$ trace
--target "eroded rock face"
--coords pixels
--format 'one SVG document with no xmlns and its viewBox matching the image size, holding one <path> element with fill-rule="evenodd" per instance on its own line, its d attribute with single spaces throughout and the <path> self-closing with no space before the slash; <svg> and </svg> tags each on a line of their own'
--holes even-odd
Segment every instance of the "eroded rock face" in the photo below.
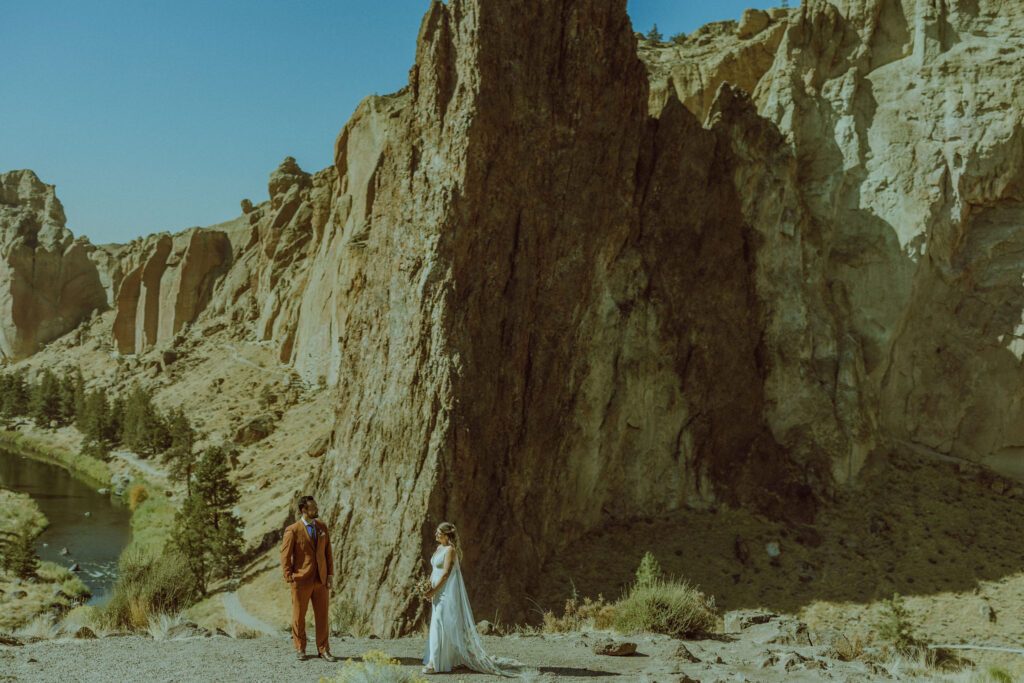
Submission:
<svg viewBox="0 0 1024 683">
<path fill-rule="evenodd" d="M 116 291 L 115 304 L 117 311 L 112 334 L 120 353 L 136 353 L 160 344 L 170 342 L 185 324 L 193 323 L 210 302 L 215 283 L 226 273 L 232 262 L 231 244 L 225 232 L 213 229 L 193 229 L 173 236 L 166 234 L 151 236 L 130 245 L 120 254 L 119 269 L 121 274 Z"/>
<path fill-rule="evenodd" d="M 43 344 L 71 330 L 94 311 L 106 308 L 107 300 L 95 263 L 89 258 L 94 249 L 85 239 L 76 239 L 65 227 L 65 214 L 52 185 L 44 185 L 32 171 L 22 170 L 0 174 L 0 354 L 7 358 L 16 359 L 31 354 Z"/>
<path fill-rule="evenodd" d="M 414 623 L 419 607 L 410 590 L 438 521 L 455 519 L 467 541 L 465 562 L 476 580 L 474 606 L 520 617 L 537 568 L 564 543 L 606 522 L 724 500 L 794 517 L 812 516 L 817 493 L 831 486 L 831 455 L 851 448 L 819 386 L 820 369 L 787 345 L 813 336 L 837 337 L 829 312 L 792 322 L 788 303 L 818 308 L 826 290 L 819 265 L 800 265 L 819 245 L 802 243 L 802 231 L 813 225 L 796 198 L 796 164 L 777 129 L 759 117 L 749 99 L 727 88 L 718 96 L 717 123 L 707 130 L 676 98 L 669 98 L 659 119 L 649 119 L 647 80 L 622 2 L 532 2 L 527 13 L 476 2 L 434 3 L 423 22 L 410 87 L 390 101 L 363 106 L 338 139 L 337 166 L 342 191 L 336 206 L 347 225 L 328 262 L 339 264 L 330 327 L 339 339 L 338 409 L 333 442 L 317 483 L 319 501 L 336 524 L 346 591 L 368 608 L 381 632 L 403 631 Z M 773 435 L 771 381 L 820 400 L 809 412 L 788 418 L 786 440 Z M 776 254 L 763 252 L 784 221 L 786 247 Z M 794 283 L 798 288 L 775 305 L 759 296 Z M 526 15 L 545 31 L 518 30 Z M 795 449 L 796 433 L 815 437 Z M 759 202 L 761 191 L 780 194 Z"/>
</svg>

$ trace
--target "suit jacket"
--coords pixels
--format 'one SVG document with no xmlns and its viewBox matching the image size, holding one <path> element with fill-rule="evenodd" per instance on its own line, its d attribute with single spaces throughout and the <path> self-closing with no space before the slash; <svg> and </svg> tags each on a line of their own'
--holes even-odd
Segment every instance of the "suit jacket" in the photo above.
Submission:
<svg viewBox="0 0 1024 683">
<path fill-rule="evenodd" d="M 317 539 L 315 546 L 301 518 L 285 529 L 282 547 L 282 567 L 285 580 L 289 582 L 309 580 L 319 577 L 321 582 L 326 583 L 328 576 L 332 576 L 334 572 L 333 559 L 330 538 L 325 524 L 319 520 L 315 520 Z"/>
</svg>

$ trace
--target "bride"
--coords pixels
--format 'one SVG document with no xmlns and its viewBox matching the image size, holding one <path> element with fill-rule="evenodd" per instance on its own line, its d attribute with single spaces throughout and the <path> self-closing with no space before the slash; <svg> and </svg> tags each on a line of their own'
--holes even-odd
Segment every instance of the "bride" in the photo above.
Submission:
<svg viewBox="0 0 1024 683">
<path fill-rule="evenodd" d="M 505 676 L 515 676 L 521 672 L 522 664 L 514 660 L 488 656 L 484 650 L 482 641 L 475 628 L 475 624 L 460 569 L 459 563 L 462 553 L 457 530 L 453 524 L 444 521 L 437 529 L 434 537 L 440 544 L 430 560 L 432 570 L 430 578 L 431 587 L 423 597 L 431 600 L 432 610 L 426 655 L 422 672 L 428 674 L 448 672 L 461 664 L 475 671 Z"/>
</svg>

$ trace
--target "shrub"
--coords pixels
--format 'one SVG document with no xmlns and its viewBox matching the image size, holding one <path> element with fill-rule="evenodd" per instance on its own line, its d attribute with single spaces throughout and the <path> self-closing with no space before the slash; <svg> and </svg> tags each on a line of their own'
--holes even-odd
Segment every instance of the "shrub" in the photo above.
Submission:
<svg viewBox="0 0 1024 683">
<path fill-rule="evenodd" d="M 111 628 L 134 628 L 145 629 L 160 615 L 173 615 L 192 604 L 198 592 L 194 578 L 184 558 L 178 553 L 171 551 L 160 556 L 146 555 L 136 551 L 128 551 L 121 558 L 118 581 L 104 609 L 104 622 Z"/>
<path fill-rule="evenodd" d="M 652 584 L 664 578 L 663 572 L 660 565 L 654 555 L 648 551 L 642 558 L 636 573 L 636 585 L 640 586 Z"/>
<path fill-rule="evenodd" d="M 141 485 L 136 485 L 130 490 L 129 499 L 129 509 L 133 511 L 137 509 L 144 501 L 148 499 L 148 493 L 145 487 Z"/>
<path fill-rule="evenodd" d="M 570 598 L 566 602 L 563 617 L 556 617 L 550 610 L 544 614 L 542 629 L 545 633 L 554 633 L 585 630 L 606 630 L 612 627 L 614 618 L 615 606 L 606 602 L 603 596 L 599 595 L 596 601 L 588 597 L 583 599 L 581 604 L 577 597 Z"/>
<path fill-rule="evenodd" d="M 902 598 L 898 593 L 894 593 L 892 600 L 882 600 L 882 612 L 879 621 L 876 625 L 879 638 L 893 647 L 896 652 L 903 655 L 911 654 L 920 649 L 922 644 L 913 634 L 913 626 Z"/>
<path fill-rule="evenodd" d="M 671 42 L 677 45 L 685 45 L 687 36 L 683 31 L 674 35 L 670 37 Z"/>
<path fill-rule="evenodd" d="M 663 35 L 658 29 L 656 24 L 654 24 L 650 31 L 646 34 L 646 38 L 652 40 L 660 42 L 663 40 Z"/>
<path fill-rule="evenodd" d="M 620 632 L 642 631 L 666 634 L 675 637 L 684 637 L 700 631 L 712 630 L 716 622 L 716 610 L 713 598 L 709 598 L 685 581 L 658 579 L 646 584 L 635 584 L 627 596 L 614 605 L 613 626 Z"/>
<path fill-rule="evenodd" d="M 338 600 L 331 606 L 330 615 L 330 634 L 337 637 L 349 635 L 359 638 L 367 637 L 373 633 L 368 616 L 361 610 L 356 607 L 348 600 Z"/>
<path fill-rule="evenodd" d="M 391 658 L 382 650 L 373 650 L 363 655 L 362 661 L 358 662 L 348 658 L 336 678 L 321 678 L 322 683 L 426 683 L 426 679 L 421 678 L 402 668 L 399 660 Z"/>
</svg>

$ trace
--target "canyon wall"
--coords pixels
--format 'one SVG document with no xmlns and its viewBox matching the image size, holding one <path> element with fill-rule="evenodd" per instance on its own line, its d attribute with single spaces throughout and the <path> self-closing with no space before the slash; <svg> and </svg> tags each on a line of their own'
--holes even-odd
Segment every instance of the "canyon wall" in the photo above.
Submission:
<svg viewBox="0 0 1024 683">
<path fill-rule="evenodd" d="M 672 44 L 635 38 L 622 0 L 434 0 L 423 20 L 408 86 L 393 95 L 366 97 L 337 137 L 333 166 L 310 175 L 288 158 L 269 178 L 268 199 L 222 225 L 148 237 L 125 246 L 97 248 L 70 237 L 53 191 L 22 172 L 0 176 L 6 309 L 0 351 L 13 358 L 66 331 L 95 308 L 117 308 L 112 337 L 122 354 L 173 344 L 190 326 L 223 323 L 237 338 L 273 344 L 279 359 L 308 380 L 325 382 L 337 399 L 331 446 L 314 478 L 315 495 L 335 534 L 343 595 L 365 607 L 378 634 L 406 631 L 422 615 L 410 591 L 440 520 L 454 521 L 462 531 L 475 608 L 511 621 L 522 617 L 544 561 L 603 525 L 724 504 L 746 506 L 795 523 L 805 522 L 872 457 L 899 450 L 977 462 L 1022 475 L 1021 357 L 1024 352 L 1024 141 L 1021 94 L 1012 85 L 1024 46 L 1024 14 L 1012 3 L 994 0 L 807 0 L 794 10 L 747 11 L 739 22 L 712 24 Z M 34 277 L 33 261 L 45 264 L 46 282 Z"/>
</svg>

